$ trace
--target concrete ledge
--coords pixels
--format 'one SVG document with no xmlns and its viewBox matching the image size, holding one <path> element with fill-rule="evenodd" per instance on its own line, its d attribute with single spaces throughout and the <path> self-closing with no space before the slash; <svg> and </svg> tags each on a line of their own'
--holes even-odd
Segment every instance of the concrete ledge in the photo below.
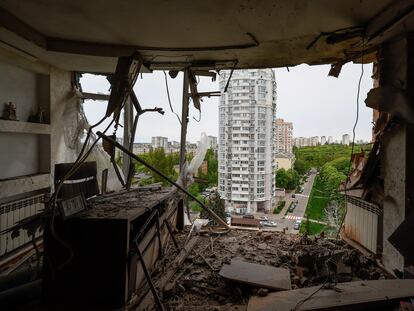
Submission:
<svg viewBox="0 0 414 311">
<path fill-rule="evenodd" d="M 34 191 L 41 189 L 47 188 L 51 186 L 50 179 L 50 173 L 40 174 L 27 176 L 17 177 L 12 179 L 0 180 L 0 198 L 4 198 Z"/>
<path fill-rule="evenodd" d="M 0 119 L 0 132 L 18 133 L 41 134 L 50 134 L 51 130 L 51 126 L 48 124 L 35 123 L 19 121 L 13 121 Z"/>
</svg>

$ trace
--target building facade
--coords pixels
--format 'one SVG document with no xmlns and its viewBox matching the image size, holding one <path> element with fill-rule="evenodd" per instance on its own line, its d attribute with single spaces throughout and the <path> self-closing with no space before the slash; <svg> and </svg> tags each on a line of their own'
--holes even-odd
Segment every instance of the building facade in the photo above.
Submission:
<svg viewBox="0 0 414 311">
<path fill-rule="evenodd" d="M 168 148 L 168 139 L 169 138 L 160 136 L 159 136 L 152 137 L 151 142 L 151 144 L 153 149 L 160 148 L 164 148 L 164 150 Z"/>
<path fill-rule="evenodd" d="M 291 122 L 285 122 L 284 119 L 276 119 L 275 132 L 275 137 L 276 141 L 275 144 L 276 152 L 279 153 L 292 153 L 293 139 L 293 123 Z"/>
<path fill-rule="evenodd" d="M 208 148 L 213 150 L 216 151 L 217 151 L 218 148 L 217 137 L 213 136 L 208 136 L 207 138 L 208 144 Z"/>
<path fill-rule="evenodd" d="M 228 90 L 224 94 L 224 88 L 229 77 L 230 71 L 221 71 L 219 84 L 222 94 L 220 98 L 219 111 L 219 191 L 221 198 L 225 200 L 226 208 L 229 212 L 248 213 L 259 211 L 270 211 L 274 205 L 275 193 L 275 163 L 274 159 L 275 149 L 276 82 L 273 70 L 269 69 L 261 70 L 238 70 L 234 72 L 229 84 Z"/>
<path fill-rule="evenodd" d="M 342 135 L 342 144 L 345 145 L 349 145 L 350 143 L 350 138 L 349 134 L 346 134 Z"/>
<path fill-rule="evenodd" d="M 293 139 L 293 144 L 294 146 L 300 148 L 298 147 L 316 146 L 319 144 L 319 138 L 318 136 L 314 136 L 312 137 L 297 137 Z"/>
<path fill-rule="evenodd" d="M 282 168 L 286 170 L 291 169 L 293 168 L 295 157 L 293 153 L 284 153 L 280 152 L 275 155 L 276 169 L 282 169 Z"/>
<path fill-rule="evenodd" d="M 325 136 L 321 136 L 320 144 L 323 145 L 327 144 L 326 143 L 326 137 Z"/>
</svg>

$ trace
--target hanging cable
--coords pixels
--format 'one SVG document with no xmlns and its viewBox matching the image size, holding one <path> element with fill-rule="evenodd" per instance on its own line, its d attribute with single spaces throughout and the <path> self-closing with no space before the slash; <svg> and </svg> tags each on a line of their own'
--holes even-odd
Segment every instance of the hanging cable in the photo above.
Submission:
<svg viewBox="0 0 414 311">
<path fill-rule="evenodd" d="M 56 189 L 49 202 L 51 202 L 52 213 L 50 227 L 51 234 L 53 238 L 67 249 L 69 253 L 68 257 L 61 265 L 57 267 L 57 270 L 60 270 L 72 260 L 74 256 L 73 248 L 57 234 L 55 230 L 54 221 L 56 216 L 57 210 L 56 206 L 58 194 L 62 186 L 64 181 L 72 175 L 81 165 L 88 157 L 95 146 L 102 137 L 97 137 L 88 149 L 82 157 L 82 155 L 86 148 L 87 144 L 87 139 L 84 143 L 81 152 L 69 171 L 65 175 L 59 182 L 56 186 Z M 115 116 L 108 125 L 103 132 L 106 133 L 117 118 Z M 90 137 L 92 132 L 91 128 L 95 127 L 102 123 L 103 120 L 101 120 L 97 123 L 88 130 L 88 137 Z M 118 115 L 120 114 L 125 104 L 125 102 L 118 111 Z"/>
<path fill-rule="evenodd" d="M 355 139 L 356 135 L 356 128 L 359 121 L 359 104 L 361 85 L 364 74 L 364 40 L 363 38 L 362 44 L 361 65 L 361 71 L 359 79 L 357 88 L 356 109 L 356 116 L 354 125 L 352 131 L 353 136 L 352 139 L 351 152 L 350 159 L 350 163 L 344 189 L 345 195 L 345 211 L 343 216 L 341 220 L 340 226 L 338 227 L 337 238 L 339 237 L 340 232 L 345 220 L 347 213 L 347 198 L 348 184 L 350 181 L 350 177 L 351 171 L 354 152 Z"/>
<path fill-rule="evenodd" d="M 199 117 L 197 120 L 193 115 L 193 119 L 197 122 L 199 123 L 201 120 L 201 110 L 199 110 Z"/>
<path fill-rule="evenodd" d="M 182 123 L 181 120 L 179 116 L 176 112 L 174 112 L 171 101 L 169 89 L 167 75 L 165 71 L 163 71 L 165 79 L 166 90 L 169 104 L 170 108 L 172 113 L 175 114 L 181 126 Z"/>
</svg>

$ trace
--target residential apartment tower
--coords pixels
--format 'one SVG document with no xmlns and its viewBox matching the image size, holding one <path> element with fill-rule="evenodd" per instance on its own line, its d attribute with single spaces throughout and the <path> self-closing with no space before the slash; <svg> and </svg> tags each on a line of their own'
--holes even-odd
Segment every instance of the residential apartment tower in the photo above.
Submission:
<svg viewBox="0 0 414 311">
<path fill-rule="evenodd" d="M 223 70 L 220 74 L 220 89 L 222 93 L 219 106 L 219 195 L 225 200 L 226 208 L 230 212 L 249 213 L 259 211 L 269 211 L 273 208 L 275 193 L 275 164 L 274 160 L 275 148 L 276 84 L 273 70 L 269 69 L 249 70 L 235 70 L 228 86 L 227 92 L 223 92 L 231 72 Z"/>
</svg>

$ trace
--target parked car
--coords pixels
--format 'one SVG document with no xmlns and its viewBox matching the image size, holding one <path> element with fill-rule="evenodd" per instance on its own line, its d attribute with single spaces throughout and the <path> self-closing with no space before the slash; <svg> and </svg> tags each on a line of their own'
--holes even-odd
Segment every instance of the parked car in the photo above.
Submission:
<svg viewBox="0 0 414 311">
<path fill-rule="evenodd" d="M 288 212 L 293 212 L 296 207 L 296 204 L 293 202 L 291 202 L 289 208 L 288 207 Z"/>
<path fill-rule="evenodd" d="M 267 221 L 269 222 L 264 222 L 264 226 L 273 227 L 277 227 L 277 223 L 273 221 Z"/>
<path fill-rule="evenodd" d="M 293 230 L 299 230 L 301 225 L 301 220 L 296 220 L 296 221 L 293 228 L 295 229 Z"/>
<path fill-rule="evenodd" d="M 243 218 L 254 219 L 255 218 L 254 215 L 250 214 L 246 214 L 242 216 Z"/>
<path fill-rule="evenodd" d="M 293 194 L 292 192 L 292 198 L 295 198 L 296 197 L 294 192 Z"/>
<path fill-rule="evenodd" d="M 268 217 L 266 216 L 260 216 L 259 219 L 260 221 L 264 221 L 265 222 L 269 221 Z"/>
</svg>

